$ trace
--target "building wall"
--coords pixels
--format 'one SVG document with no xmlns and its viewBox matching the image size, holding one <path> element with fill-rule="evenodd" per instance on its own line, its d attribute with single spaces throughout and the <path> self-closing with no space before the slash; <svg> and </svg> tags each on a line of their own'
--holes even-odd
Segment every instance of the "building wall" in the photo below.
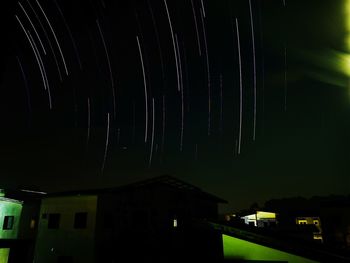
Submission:
<svg viewBox="0 0 350 263">
<path fill-rule="evenodd" d="M 20 219 L 22 210 L 22 206 L 21 202 L 18 202 L 15 200 L 4 198 L 0 198 L 0 239 L 16 239 L 18 236 L 18 232 Z M 12 229 L 4 229 L 4 221 L 6 216 L 13 216 L 13 224 Z"/>
<path fill-rule="evenodd" d="M 284 252 L 279 250 L 256 244 L 252 242 L 247 241 L 237 238 L 226 235 L 222 235 L 223 240 L 223 244 L 224 256 L 225 260 L 250 261 L 274 261 L 294 263 L 316 263 L 317 261 L 312 260 L 289 253 Z"/>
<path fill-rule="evenodd" d="M 175 206 L 177 198 L 170 193 L 151 186 L 134 189 L 129 189 L 120 193 L 103 194 L 99 195 L 96 231 L 98 259 L 105 262 L 122 258 L 128 258 L 131 260 L 152 258 L 154 251 L 158 251 L 158 253 L 162 250 L 161 246 L 167 244 L 169 239 L 171 239 L 171 231 L 173 227 L 173 215 L 175 210 L 177 210 Z"/>
<path fill-rule="evenodd" d="M 100 194 L 98 200 L 98 209 L 96 222 L 97 258 L 105 262 L 110 262 L 121 257 L 129 258 L 131 260 L 143 260 L 152 259 L 156 256 L 161 260 L 175 251 L 179 254 L 178 244 L 184 244 L 184 239 L 188 238 L 186 232 L 192 232 L 189 228 L 190 222 L 192 218 L 209 219 L 217 218 L 217 204 L 213 201 L 202 200 L 188 192 L 179 190 L 165 185 L 148 185 L 135 189 L 131 189 L 118 193 Z M 177 225 L 174 228 L 174 219 Z"/>
<path fill-rule="evenodd" d="M 51 197 L 43 199 L 41 204 L 39 224 L 35 252 L 35 263 L 44 263 L 71 262 L 78 263 L 82 262 L 86 263 L 90 262 L 94 262 L 94 244 L 96 217 L 97 196 L 92 195 L 90 196 L 73 196 Z M 74 228 L 74 220 L 76 212 L 80 213 L 82 212 L 87 213 L 86 228 Z M 60 218 L 58 228 L 50 228 L 50 214 L 60 214 Z"/>
<path fill-rule="evenodd" d="M 29 239 L 34 240 L 36 237 L 39 222 L 40 204 L 39 202 L 34 203 L 32 202 L 28 202 L 24 201 L 19 225 L 19 229 L 18 238 L 23 239 Z"/>
</svg>

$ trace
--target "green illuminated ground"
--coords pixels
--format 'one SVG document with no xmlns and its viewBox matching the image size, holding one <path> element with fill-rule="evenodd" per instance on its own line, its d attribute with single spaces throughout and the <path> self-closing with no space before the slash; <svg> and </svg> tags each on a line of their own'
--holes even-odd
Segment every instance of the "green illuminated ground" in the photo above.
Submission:
<svg viewBox="0 0 350 263">
<path fill-rule="evenodd" d="M 298 256 L 291 254 L 278 250 L 267 247 L 243 240 L 229 236 L 223 234 L 223 243 L 224 255 L 225 259 L 248 260 L 257 260 L 264 261 L 262 260 L 271 261 L 286 261 L 290 263 L 315 263 L 316 261 L 311 260 Z"/>
<path fill-rule="evenodd" d="M 9 254 L 10 250 L 9 248 L 0 248 L 0 263 L 7 263 L 8 261 Z"/>
</svg>

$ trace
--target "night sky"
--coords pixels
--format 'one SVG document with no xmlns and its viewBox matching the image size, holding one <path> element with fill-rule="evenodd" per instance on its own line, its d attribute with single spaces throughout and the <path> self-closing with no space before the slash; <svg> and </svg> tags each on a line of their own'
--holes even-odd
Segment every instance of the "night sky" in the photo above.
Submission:
<svg viewBox="0 0 350 263">
<path fill-rule="evenodd" d="M 261 204 L 270 198 L 338 194 L 349 194 L 350 134 L 350 59 L 348 1 L 254 0 L 132 0 L 128 1 L 106 0 L 6 0 L 1 3 L 0 140 L 0 165 L 1 187 L 39 188 L 46 191 L 54 191 L 115 186 L 164 174 L 175 176 L 229 201 L 224 210 L 245 208 L 254 202 Z"/>
</svg>

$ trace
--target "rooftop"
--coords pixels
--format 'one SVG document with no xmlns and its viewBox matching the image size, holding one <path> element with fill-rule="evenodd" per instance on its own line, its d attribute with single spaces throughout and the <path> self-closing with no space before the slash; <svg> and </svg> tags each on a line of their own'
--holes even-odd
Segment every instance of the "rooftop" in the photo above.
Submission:
<svg viewBox="0 0 350 263">
<path fill-rule="evenodd" d="M 53 193 L 46 195 L 49 197 L 59 196 L 90 195 L 96 195 L 110 193 L 118 193 L 127 191 L 131 191 L 146 187 L 161 186 L 168 186 L 182 192 L 189 192 L 203 199 L 214 201 L 218 203 L 227 203 L 227 201 L 209 193 L 205 192 L 196 186 L 192 185 L 172 176 L 166 175 L 155 177 L 150 179 L 144 180 L 129 184 L 121 186 L 108 188 L 92 189 L 80 190 L 60 192 Z"/>
</svg>

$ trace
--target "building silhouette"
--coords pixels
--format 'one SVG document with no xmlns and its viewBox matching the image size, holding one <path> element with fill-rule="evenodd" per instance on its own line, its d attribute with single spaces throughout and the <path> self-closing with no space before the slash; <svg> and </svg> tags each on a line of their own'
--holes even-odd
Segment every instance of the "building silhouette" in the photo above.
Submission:
<svg viewBox="0 0 350 263">
<path fill-rule="evenodd" d="M 197 222 L 204 221 L 217 220 L 218 214 L 218 204 L 226 201 L 207 193 L 196 187 L 170 176 L 161 176 L 155 178 L 120 187 L 104 189 L 88 190 L 51 194 L 43 198 L 40 213 L 40 220 L 35 252 L 35 263 L 66 262 L 131 262 L 138 260 L 149 262 L 175 262 L 192 259 L 204 259 L 212 258 L 213 262 L 217 262 L 222 254 L 221 234 L 209 228 L 200 228 Z"/>
</svg>

